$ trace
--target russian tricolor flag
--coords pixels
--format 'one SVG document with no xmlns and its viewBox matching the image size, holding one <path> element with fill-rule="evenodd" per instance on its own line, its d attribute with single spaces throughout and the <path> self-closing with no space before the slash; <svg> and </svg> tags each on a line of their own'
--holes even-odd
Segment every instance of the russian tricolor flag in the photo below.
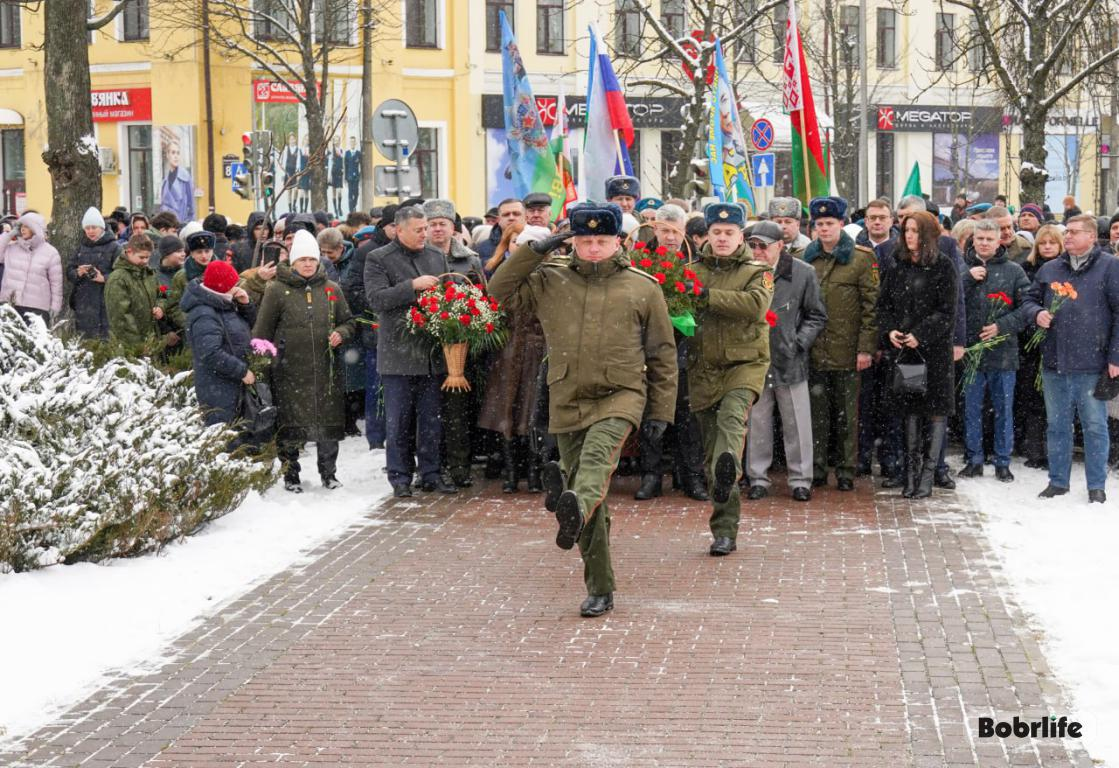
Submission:
<svg viewBox="0 0 1119 768">
<path fill-rule="evenodd" d="M 634 141 L 634 131 L 622 91 L 602 40 L 596 26 L 592 24 L 589 29 L 591 38 L 586 113 L 587 118 L 581 166 L 581 199 L 604 200 L 606 180 L 611 176 L 622 173 L 634 175 L 627 149 Z"/>
</svg>

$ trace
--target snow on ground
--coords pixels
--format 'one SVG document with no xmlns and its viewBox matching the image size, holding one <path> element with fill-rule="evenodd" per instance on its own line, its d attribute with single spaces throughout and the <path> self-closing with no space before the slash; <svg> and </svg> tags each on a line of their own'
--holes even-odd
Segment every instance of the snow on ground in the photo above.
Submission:
<svg viewBox="0 0 1119 768">
<path fill-rule="evenodd" d="M 1112 474 L 1109 478 L 1109 500 L 1104 504 L 1088 504 L 1083 465 L 1074 462 L 1069 495 L 1050 500 L 1037 499 L 1037 495 L 1047 484 L 1047 471 L 1027 469 L 1019 461 L 1011 468 L 1017 479 L 1008 485 L 995 480 L 991 465 L 982 479 L 957 479 L 959 493 L 982 513 L 988 538 L 1004 565 L 1004 574 L 1016 600 L 1042 634 L 1047 661 L 1071 697 L 1070 712 L 1056 712 L 1084 724 L 1084 745 L 1092 757 L 1119 766 L 1119 700 L 1119 614 L 1113 601 L 1119 588 L 1119 559 L 1116 555 L 1116 544 L 1119 540 L 1119 485 Z"/>
<path fill-rule="evenodd" d="M 337 475 L 344 487 L 330 492 L 322 488 L 316 473 L 313 443 L 302 457 L 304 494 L 290 494 L 279 484 L 262 495 L 253 492 L 238 509 L 218 519 L 196 535 L 168 545 L 160 554 L 93 564 L 60 565 L 33 572 L 0 576 L 0 616 L 25 618 L 8 621 L 0 637 L 0 679 L 4 683 L 0 701 L 0 742 L 9 742 L 29 734 L 87 696 L 115 672 L 158 668 L 166 644 L 257 584 L 294 563 L 318 545 L 365 516 L 391 488 L 383 472 L 384 452 L 369 452 L 364 438 L 350 438 L 342 443 Z"/>
</svg>

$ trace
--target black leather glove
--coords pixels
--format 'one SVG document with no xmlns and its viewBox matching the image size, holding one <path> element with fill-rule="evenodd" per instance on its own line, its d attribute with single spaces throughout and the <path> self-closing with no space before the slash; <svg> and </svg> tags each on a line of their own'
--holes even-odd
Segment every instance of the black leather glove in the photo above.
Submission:
<svg viewBox="0 0 1119 768">
<path fill-rule="evenodd" d="M 658 442 L 666 432 L 668 425 L 666 421 L 654 419 L 647 419 L 642 424 L 642 429 L 648 439 L 653 442 Z"/>
<path fill-rule="evenodd" d="M 685 282 L 687 294 L 701 300 L 707 299 L 709 292 L 705 284 L 700 286 L 700 291 L 697 295 L 695 292 L 695 282 L 690 280 Z"/>
<path fill-rule="evenodd" d="M 529 243 L 532 250 L 539 254 L 544 255 L 549 253 L 560 246 L 573 236 L 569 230 L 567 231 L 559 232 L 548 237 Z"/>
</svg>

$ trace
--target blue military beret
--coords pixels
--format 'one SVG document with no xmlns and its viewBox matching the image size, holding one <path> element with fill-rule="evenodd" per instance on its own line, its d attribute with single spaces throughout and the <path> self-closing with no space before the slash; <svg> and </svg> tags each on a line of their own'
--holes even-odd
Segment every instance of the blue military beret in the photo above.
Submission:
<svg viewBox="0 0 1119 768">
<path fill-rule="evenodd" d="M 626 195 L 636 198 L 640 198 L 640 185 L 638 179 L 632 176 L 620 175 L 609 177 L 606 182 L 605 195 L 606 199 L 609 200 L 617 196 Z"/>
<path fill-rule="evenodd" d="M 746 210 L 740 203 L 716 202 L 707 204 L 704 209 L 704 218 L 708 226 L 716 224 L 734 224 L 741 228 L 746 226 Z"/>
<path fill-rule="evenodd" d="M 965 212 L 969 215 L 984 213 L 992 207 L 992 204 L 987 202 L 981 202 L 970 206 L 965 209 Z"/>
<path fill-rule="evenodd" d="M 601 235 L 619 235 L 622 230 L 622 211 L 615 203 L 583 202 L 568 208 L 568 213 L 572 235 L 578 236 Z"/>
<path fill-rule="evenodd" d="M 827 217 L 842 220 L 846 219 L 848 204 L 846 200 L 840 197 L 828 196 L 826 197 L 817 197 L 812 199 L 809 205 L 810 218 L 814 221 L 819 218 Z"/>
<path fill-rule="evenodd" d="M 647 209 L 656 210 L 660 209 L 664 205 L 663 201 L 658 198 L 652 197 L 647 197 L 645 198 L 641 198 L 635 205 L 635 210 L 639 212 L 643 211 Z"/>
<path fill-rule="evenodd" d="M 212 250 L 216 247 L 216 237 L 213 233 L 204 231 L 195 232 L 187 236 L 185 240 L 186 250 L 190 252 L 207 249 Z"/>
</svg>

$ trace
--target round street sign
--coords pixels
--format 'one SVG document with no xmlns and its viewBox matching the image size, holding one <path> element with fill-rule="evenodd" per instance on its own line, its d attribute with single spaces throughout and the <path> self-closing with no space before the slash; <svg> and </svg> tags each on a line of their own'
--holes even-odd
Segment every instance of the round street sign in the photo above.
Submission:
<svg viewBox="0 0 1119 768">
<path fill-rule="evenodd" d="M 393 161 L 404 160 L 415 151 L 418 140 L 418 125 L 414 113 L 406 103 L 397 99 L 388 99 L 374 109 L 372 128 L 373 137 L 383 155 Z"/>
<path fill-rule="evenodd" d="M 756 150 L 761 151 L 767 150 L 773 145 L 774 139 L 774 129 L 772 124 L 768 119 L 760 118 L 754 122 L 751 131 L 751 141 Z"/>
</svg>

